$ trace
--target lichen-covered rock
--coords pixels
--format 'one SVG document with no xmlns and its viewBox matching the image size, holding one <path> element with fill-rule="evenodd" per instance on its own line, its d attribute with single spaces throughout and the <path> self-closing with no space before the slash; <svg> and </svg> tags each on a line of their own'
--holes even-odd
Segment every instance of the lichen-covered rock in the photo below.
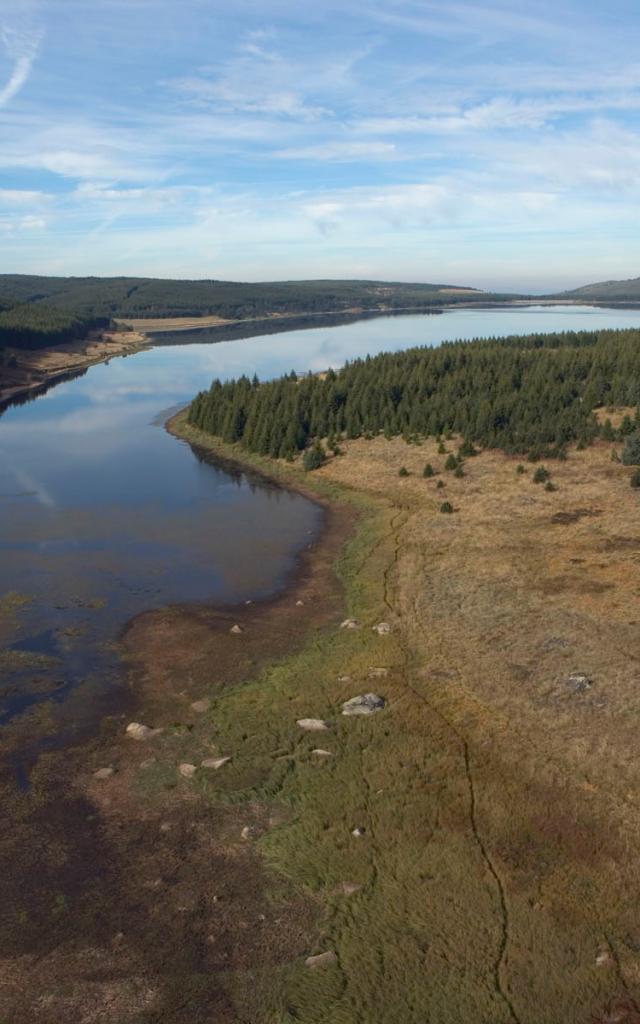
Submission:
<svg viewBox="0 0 640 1024">
<path fill-rule="evenodd" d="M 358 695 L 343 703 L 342 708 L 342 714 L 347 716 L 358 715 L 367 715 L 372 714 L 381 710 L 385 707 L 386 702 L 384 698 L 374 693 L 369 693 L 362 695 Z"/>
</svg>

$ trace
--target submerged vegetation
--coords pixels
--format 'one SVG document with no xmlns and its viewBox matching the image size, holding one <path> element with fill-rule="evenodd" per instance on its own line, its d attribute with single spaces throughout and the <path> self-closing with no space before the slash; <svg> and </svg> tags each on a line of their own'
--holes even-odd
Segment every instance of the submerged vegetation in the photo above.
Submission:
<svg viewBox="0 0 640 1024">
<path fill-rule="evenodd" d="M 473 452 L 473 442 L 510 453 L 529 453 L 531 458 L 561 456 L 569 441 L 584 447 L 600 436 L 613 440 L 633 434 L 640 422 L 627 416 L 616 430 L 608 419 L 601 425 L 593 410 L 603 406 L 637 406 L 640 399 L 640 330 L 608 330 L 542 334 L 441 344 L 438 348 L 423 347 L 356 360 L 339 371 L 299 378 L 294 372 L 265 384 L 245 376 L 223 383 L 218 380 L 194 399 L 189 412 L 190 424 L 261 455 L 288 459 L 326 437 L 330 446 L 341 436 L 352 438 L 382 433 L 388 438 L 401 435 L 408 439 L 456 434 L 465 438 L 461 452 Z M 455 469 L 459 461 L 451 454 L 445 468 Z"/>
</svg>

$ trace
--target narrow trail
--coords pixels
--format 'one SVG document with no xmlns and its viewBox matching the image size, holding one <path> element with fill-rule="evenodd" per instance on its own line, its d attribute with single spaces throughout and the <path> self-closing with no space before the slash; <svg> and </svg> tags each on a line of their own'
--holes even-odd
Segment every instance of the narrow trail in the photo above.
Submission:
<svg viewBox="0 0 640 1024">
<path fill-rule="evenodd" d="M 493 975 L 496 991 L 506 1007 L 513 1024 L 522 1024 L 508 991 L 506 958 L 509 942 L 509 913 L 504 883 L 478 827 L 476 793 L 468 741 L 451 720 L 410 682 L 411 669 L 415 658 L 401 633 L 399 643 L 402 655 L 402 663 L 399 669 L 403 684 L 415 698 L 425 704 L 455 738 L 461 750 L 465 775 L 468 791 L 470 828 L 485 867 L 493 881 L 497 892 L 501 935 L 493 966 Z M 398 622 L 400 616 L 394 600 L 394 585 L 392 581 L 397 572 L 400 556 L 402 531 L 411 518 L 412 512 L 408 506 L 403 506 L 391 518 L 389 531 L 385 539 L 391 539 L 393 544 L 393 556 L 383 574 L 383 600 L 385 606 Z"/>
</svg>

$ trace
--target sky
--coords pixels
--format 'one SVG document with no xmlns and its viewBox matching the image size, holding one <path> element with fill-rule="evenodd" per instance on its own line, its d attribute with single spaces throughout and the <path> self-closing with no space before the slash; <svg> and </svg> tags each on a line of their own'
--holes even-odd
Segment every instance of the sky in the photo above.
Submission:
<svg viewBox="0 0 640 1024">
<path fill-rule="evenodd" d="M 327 277 L 436 282 L 499 290 L 541 292 L 640 274 L 640 6 L 636 0 L 493 0 L 306 0 L 0 0 L 0 272 L 265 280 Z"/>
</svg>

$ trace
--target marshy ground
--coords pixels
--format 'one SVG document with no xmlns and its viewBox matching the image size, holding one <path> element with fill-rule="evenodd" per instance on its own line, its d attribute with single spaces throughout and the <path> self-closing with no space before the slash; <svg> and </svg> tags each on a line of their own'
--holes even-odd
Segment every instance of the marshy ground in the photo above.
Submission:
<svg viewBox="0 0 640 1024">
<path fill-rule="evenodd" d="M 333 508 L 324 540 L 304 560 L 294 586 L 274 602 L 237 609 L 173 608 L 138 617 L 122 640 L 131 682 L 131 707 L 124 718 L 109 720 L 93 745 L 41 758 L 28 795 L 5 785 L 5 819 L 15 823 L 0 839 L 3 918 L 0 928 L 0 1021 L 56 1023 L 65 1018 L 103 1024 L 207 1022 L 211 1024 L 545 1024 L 637 1021 L 640 990 L 638 687 L 640 648 L 638 496 L 604 444 L 549 465 L 556 491 L 533 482 L 534 466 L 493 452 L 466 459 L 462 479 L 446 471 L 434 441 L 417 446 L 381 439 L 345 442 L 345 453 L 303 480 Z M 370 689 L 386 697 L 385 710 L 367 717 L 342 717 L 341 702 Z M 164 732 L 140 743 L 123 735 L 131 717 Z M 330 728 L 314 735 L 296 725 L 298 718 L 324 718 Z M 284 481 L 301 482 L 296 466 L 275 470 Z M 202 759 L 232 757 L 219 769 L 201 768 Z M 335 953 L 317 967 L 305 966 L 308 955 Z M 179 764 L 195 764 L 195 775 L 182 777 Z M 106 779 L 93 777 L 102 766 L 117 769 Z M 383 636 L 371 628 L 383 620 L 392 628 Z M 348 615 L 359 628 L 338 628 Z M 428 461 L 437 475 L 422 478 Z"/>
</svg>

